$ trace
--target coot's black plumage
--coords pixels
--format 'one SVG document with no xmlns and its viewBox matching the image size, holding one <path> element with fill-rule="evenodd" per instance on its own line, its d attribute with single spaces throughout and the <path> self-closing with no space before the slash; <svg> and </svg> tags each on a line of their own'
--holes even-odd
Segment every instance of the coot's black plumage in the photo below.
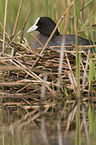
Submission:
<svg viewBox="0 0 96 145">
<path fill-rule="evenodd" d="M 40 32 L 36 37 L 43 45 L 45 44 L 49 37 L 56 25 L 54 21 L 51 18 L 47 17 L 39 17 L 36 21 L 34 25 L 32 27 L 28 29 L 27 33 L 30 32 L 34 31 L 35 30 Z M 62 36 L 59 32 L 58 29 L 57 29 L 54 35 L 48 45 L 51 46 L 61 46 L 62 40 Z M 65 46 L 71 46 L 71 44 L 74 44 L 75 46 L 75 35 L 68 34 L 66 35 Z M 92 44 L 92 41 L 89 40 L 82 37 L 78 36 L 78 45 L 88 45 Z M 42 46 L 34 39 L 32 42 L 31 47 L 31 48 L 36 50 L 38 48 Z"/>
</svg>

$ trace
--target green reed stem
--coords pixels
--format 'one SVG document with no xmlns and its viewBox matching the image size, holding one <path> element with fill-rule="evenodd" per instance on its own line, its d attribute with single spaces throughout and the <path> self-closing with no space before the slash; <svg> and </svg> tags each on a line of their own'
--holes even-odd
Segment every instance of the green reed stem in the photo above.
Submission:
<svg viewBox="0 0 96 145">
<path fill-rule="evenodd" d="M 79 50 L 78 46 L 77 31 L 77 17 L 79 17 L 78 6 L 79 6 L 76 0 L 76 3 L 75 0 L 74 1 L 73 7 L 74 11 L 74 26 L 75 34 L 76 48 L 76 74 L 77 88 L 76 92 L 78 101 L 76 115 L 76 145 L 80 145 L 81 144 L 81 140 L 80 125 L 80 57 L 79 59 L 80 55 L 78 52 Z"/>
<path fill-rule="evenodd" d="M 90 101 L 89 104 L 88 114 L 89 122 L 89 145 L 93 145 L 94 143 L 94 126 L 95 128 L 94 121 L 94 115 L 93 111 L 92 104 Z"/>
</svg>

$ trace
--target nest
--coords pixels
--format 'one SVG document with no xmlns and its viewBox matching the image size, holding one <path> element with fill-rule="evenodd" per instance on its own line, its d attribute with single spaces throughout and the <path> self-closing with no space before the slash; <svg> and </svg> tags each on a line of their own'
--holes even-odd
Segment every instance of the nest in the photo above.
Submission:
<svg viewBox="0 0 96 145">
<path fill-rule="evenodd" d="M 62 108 L 66 103 L 66 109 L 67 111 L 65 114 L 65 119 L 67 116 L 67 112 L 68 112 L 72 109 L 69 105 L 74 106 L 73 104 L 76 104 L 77 97 L 76 92 L 76 62 L 76 51 L 68 51 L 64 50 L 64 54 L 63 63 L 61 69 L 61 75 L 60 72 L 60 50 L 53 49 L 55 48 L 53 47 L 47 47 L 41 55 L 40 54 L 43 48 L 39 48 L 35 51 L 32 50 L 29 45 L 26 39 L 24 39 L 22 43 L 15 41 L 14 42 L 14 38 L 11 40 L 7 38 L 5 42 L 6 45 L 3 51 L 1 51 L 0 62 L 0 91 L 2 103 L 4 108 L 10 110 L 16 110 L 21 109 L 29 111 L 38 112 L 41 106 L 43 105 L 43 113 L 47 112 L 46 113 L 54 107 L 55 111 L 57 110 L 56 108 L 57 104 Z M 86 54 L 85 51 L 80 51 L 81 56 L 80 77 L 80 85 L 81 97 L 84 101 L 88 101 L 89 88 L 88 77 L 89 71 L 89 67 L 88 62 L 89 54 Z M 95 95 L 96 89 L 96 83 L 95 79 L 93 79 L 92 84 L 91 95 Z M 94 54 L 90 54 L 93 55 L 92 60 L 94 60 Z M 86 76 L 85 74 L 86 71 Z M 59 87 L 59 92 L 58 90 Z M 42 99 L 42 104 L 41 102 Z"/>
</svg>

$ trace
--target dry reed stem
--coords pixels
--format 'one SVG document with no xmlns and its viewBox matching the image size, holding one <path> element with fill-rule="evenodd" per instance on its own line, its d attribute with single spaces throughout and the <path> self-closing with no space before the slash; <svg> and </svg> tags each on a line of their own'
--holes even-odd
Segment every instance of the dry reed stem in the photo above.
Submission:
<svg viewBox="0 0 96 145">
<path fill-rule="evenodd" d="M 70 72 L 68 73 L 69 77 L 70 80 L 73 87 L 74 92 L 76 95 L 76 90 L 77 84 L 75 79 L 74 74 L 71 67 L 67 54 L 66 52 L 65 54 L 67 62 Z"/>
<path fill-rule="evenodd" d="M 3 51 L 2 52 L 4 53 L 5 39 L 5 32 L 6 22 L 7 10 L 7 6 L 8 0 L 6 0 L 5 6 L 5 10 L 4 23 L 3 36 Z"/>
<path fill-rule="evenodd" d="M 6 36 L 4 37 L 10 41 L 10 38 L 7 32 L 5 30 L 5 35 L 6 33 L 7 37 Z M 0 23 L 0 24 L 4 32 L 4 28 L 1 22 Z M 0 35 L 2 35 L 3 37 L 3 35 L 0 31 Z"/>
<path fill-rule="evenodd" d="M 64 29 L 63 27 L 64 31 L 63 34 L 61 47 L 60 54 L 59 66 L 58 73 L 58 85 L 57 90 L 59 94 L 60 91 L 60 81 L 62 69 L 63 63 L 64 53 L 65 47 L 63 46 L 65 46 L 66 32 L 68 20 L 69 13 L 70 7 L 68 7 L 68 12 L 67 10 L 65 20 Z"/>
<path fill-rule="evenodd" d="M 31 34 L 34 38 L 41 46 L 42 47 L 44 47 L 41 43 L 32 32 Z"/>
<path fill-rule="evenodd" d="M 23 0 L 21 0 L 20 3 L 17 15 L 14 27 L 12 35 L 12 38 L 14 36 L 16 29 L 19 18 L 21 9 L 22 8 Z"/>
<path fill-rule="evenodd" d="M 22 43 L 22 42 L 24 31 L 25 26 L 31 13 L 32 9 L 30 9 L 30 10 L 24 23 L 22 30 L 21 38 L 20 43 Z"/>
<path fill-rule="evenodd" d="M 15 35 L 5 48 L 5 51 L 9 46 L 15 39 L 21 32 L 20 30 L 16 35 L 16 37 Z"/>
<path fill-rule="evenodd" d="M 82 98 L 83 96 L 84 91 L 85 85 L 84 87 L 85 83 L 85 79 L 87 74 L 88 64 L 90 51 L 89 49 L 88 54 L 86 64 L 85 69 L 84 67 L 84 72 L 82 84 Z"/>
</svg>

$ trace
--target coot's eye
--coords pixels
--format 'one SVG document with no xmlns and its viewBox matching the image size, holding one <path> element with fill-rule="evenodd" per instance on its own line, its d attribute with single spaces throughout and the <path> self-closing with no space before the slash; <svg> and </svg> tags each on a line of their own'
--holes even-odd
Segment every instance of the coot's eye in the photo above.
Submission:
<svg viewBox="0 0 96 145">
<path fill-rule="evenodd" d="M 41 20 L 40 23 L 41 24 L 43 24 L 45 22 Z"/>
</svg>

